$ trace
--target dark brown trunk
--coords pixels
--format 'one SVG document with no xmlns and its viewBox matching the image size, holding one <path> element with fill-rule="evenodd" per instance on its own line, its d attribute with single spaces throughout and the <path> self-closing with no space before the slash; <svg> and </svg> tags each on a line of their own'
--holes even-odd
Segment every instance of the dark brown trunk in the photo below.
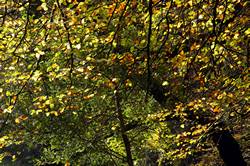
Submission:
<svg viewBox="0 0 250 166">
<path fill-rule="evenodd" d="M 225 165 L 228 166 L 245 166 L 247 165 L 242 156 L 242 154 L 240 150 L 240 147 L 238 143 L 234 138 L 229 131 L 230 130 L 220 130 L 222 131 L 217 131 L 212 134 L 212 138 L 214 143 L 215 143 L 220 155 L 220 156 L 223 160 Z M 152 95 L 155 100 L 159 102 L 162 106 L 167 107 L 165 101 L 169 101 L 169 97 L 172 101 L 171 104 L 178 102 L 178 100 L 176 97 L 172 96 L 166 96 L 163 87 L 155 81 L 153 80 L 149 89 L 150 94 Z"/>
<path fill-rule="evenodd" d="M 242 156 L 242 154 L 240 150 L 240 147 L 238 143 L 231 134 L 229 130 L 223 130 L 213 133 L 212 136 L 213 142 L 215 143 L 219 152 L 220 156 L 223 160 L 225 165 L 228 166 L 245 166 L 247 165 Z"/>
<path fill-rule="evenodd" d="M 126 133 L 125 125 L 123 116 L 121 107 L 120 102 L 119 96 L 117 90 L 115 94 L 116 109 L 118 116 L 118 118 L 120 122 L 121 132 L 122 138 L 124 143 L 127 156 L 127 162 L 129 166 L 133 166 L 133 162 L 131 150 L 131 147 L 129 139 Z"/>
</svg>

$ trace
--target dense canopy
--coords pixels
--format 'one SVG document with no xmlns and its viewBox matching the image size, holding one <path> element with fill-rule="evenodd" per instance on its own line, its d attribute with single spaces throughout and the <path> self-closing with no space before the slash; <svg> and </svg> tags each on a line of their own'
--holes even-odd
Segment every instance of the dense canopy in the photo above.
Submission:
<svg viewBox="0 0 250 166">
<path fill-rule="evenodd" d="M 250 134 L 249 91 L 250 13 L 250 2 L 243 0 L 95 0 L 1 0 L 0 5 L 0 146 L 0 159 L 2 163 L 16 162 L 24 155 L 23 149 L 34 150 L 38 153 L 25 162 L 29 162 L 33 165 L 59 164 L 64 165 L 130 165 L 212 165 L 245 166 L 250 160 L 249 142 Z"/>
</svg>

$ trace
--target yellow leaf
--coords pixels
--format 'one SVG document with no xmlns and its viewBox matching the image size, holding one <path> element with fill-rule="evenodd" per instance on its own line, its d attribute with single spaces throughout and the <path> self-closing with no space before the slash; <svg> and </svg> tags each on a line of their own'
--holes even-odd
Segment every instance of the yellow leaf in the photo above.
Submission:
<svg viewBox="0 0 250 166">
<path fill-rule="evenodd" d="M 50 105 L 51 104 L 51 100 L 46 100 L 45 103 L 46 105 Z"/>
<path fill-rule="evenodd" d="M 6 96 L 11 96 L 11 92 L 9 91 L 7 91 L 6 94 Z"/>
<path fill-rule="evenodd" d="M 132 82 L 128 79 L 127 78 L 125 85 L 128 87 L 132 87 Z"/>
<path fill-rule="evenodd" d="M 228 93 L 228 97 L 233 98 L 235 96 L 231 93 Z"/>
<path fill-rule="evenodd" d="M 48 9 L 47 4 L 46 3 L 42 3 L 41 8 L 45 10 L 46 12 Z"/>
<path fill-rule="evenodd" d="M 19 119 L 23 120 L 27 120 L 28 118 L 29 117 L 25 115 L 21 115 L 20 117 L 19 115 Z"/>
<path fill-rule="evenodd" d="M 65 166 L 70 166 L 70 162 L 68 161 L 66 161 Z"/>
<path fill-rule="evenodd" d="M 193 107 L 195 104 L 195 102 L 193 101 L 189 103 L 188 104 L 189 107 Z"/>
<path fill-rule="evenodd" d="M 55 105 L 52 103 L 49 105 L 51 109 L 53 109 Z"/>
<path fill-rule="evenodd" d="M 201 134 L 203 131 L 203 129 L 197 129 L 192 132 L 192 136 Z"/>
<path fill-rule="evenodd" d="M 24 115 L 23 115 L 19 116 L 19 117 L 15 119 L 15 123 L 19 124 L 20 123 L 23 121 L 28 119 L 28 116 Z"/>
<path fill-rule="evenodd" d="M 166 86 L 169 85 L 168 81 L 164 81 L 162 84 L 162 86 Z"/>
<path fill-rule="evenodd" d="M 249 35 L 250 33 L 250 28 L 248 28 L 245 32 L 246 35 Z"/>
<path fill-rule="evenodd" d="M 191 6 L 193 6 L 193 4 L 192 0 L 191 0 L 187 2 L 189 3 L 188 4 Z"/>
<path fill-rule="evenodd" d="M 54 63 L 53 65 L 52 63 L 52 68 L 57 68 L 58 66 L 58 64 Z"/>
<path fill-rule="evenodd" d="M 19 124 L 21 122 L 19 118 L 16 118 L 15 121 L 15 123 Z"/>
<path fill-rule="evenodd" d="M 217 106 L 211 110 L 215 113 L 219 113 L 220 112 L 220 108 Z"/>
<path fill-rule="evenodd" d="M 4 109 L 4 113 L 11 113 L 13 111 L 13 107 L 15 106 L 12 105 L 8 107 L 9 108 Z"/>
<path fill-rule="evenodd" d="M 69 23 L 70 26 L 74 25 L 78 20 L 77 21 L 77 17 L 72 17 L 70 22 Z"/>
<path fill-rule="evenodd" d="M 94 97 L 94 94 L 91 94 L 83 97 L 85 100 L 90 99 Z"/>
<path fill-rule="evenodd" d="M 223 98 L 223 94 L 221 94 L 217 96 L 218 101 L 219 100 Z"/>
<path fill-rule="evenodd" d="M 59 115 L 57 111 L 54 111 L 50 112 L 50 114 L 55 114 L 53 115 L 58 116 Z"/>
</svg>

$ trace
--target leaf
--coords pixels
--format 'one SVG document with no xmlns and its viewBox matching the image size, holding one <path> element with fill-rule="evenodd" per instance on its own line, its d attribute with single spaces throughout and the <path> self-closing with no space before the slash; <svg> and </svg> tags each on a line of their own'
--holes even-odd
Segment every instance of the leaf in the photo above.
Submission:
<svg viewBox="0 0 250 166">
<path fill-rule="evenodd" d="M 26 115 L 23 115 L 19 116 L 19 117 L 15 119 L 15 122 L 18 124 L 22 122 L 23 121 L 27 120 L 28 118 L 28 116 Z"/>
<path fill-rule="evenodd" d="M 48 8 L 46 3 L 42 3 L 41 6 L 42 9 L 46 11 L 48 11 Z"/>
<path fill-rule="evenodd" d="M 86 100 L 93 98 L 95 94 L 91 94 L 89 95 L 82 97 Z"/>
<path fill-rule="evenodd" d="M 167 81 L 165 81 L 161 84 L 164 86 L 170 85 L 169 84 L 169 82 Z"/>
<path fill-rule="evenodd" d="M 65 166 L 70 166 L 70 162 L 68 161 L 66 161 Z"/>
<path fill-rule="evenodd" d="M 10 91 L 6 91 L 6 96 L 11 96 L 12 93 Z"/>
<path fill-rule="evenodd" d="M 219 113 L 221 111 L 219 107 L 217 106 L 215 107 L 211 110 L 215 113 Z"/>
</svg>

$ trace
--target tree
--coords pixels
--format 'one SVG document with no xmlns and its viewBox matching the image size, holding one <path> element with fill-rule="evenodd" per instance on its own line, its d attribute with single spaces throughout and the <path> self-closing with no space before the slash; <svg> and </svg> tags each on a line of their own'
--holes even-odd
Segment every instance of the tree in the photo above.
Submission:
<svg viewBox="0 0 250 166">
<path fill-rule="evenodd" d="M 31 147 L 37 145 L 41 148 L 41 156 L 34 161 L 39 165 L 62 163 L 77 165 L 143 165 L 151 163 L 160 165 L 197 163 L 203 160 L 197 156 L 212 153 L 210 137 L 226 165 L 246 165 L 239 146 L 232 133 L 234 127 L 242 128 L 237 120 L 249 117 L 247 107 L 249 92 L 249 30 L 248 2 L 243 0 L 236 1 L 232 0 L 223 1 L 217 0 L 204 1 L 182 0 L 159 1 L 153 0 L 102 1 L 58 0 L 10 0 L 1 4 L 0 83 L 0 100 L 1 108 L 0 141 L 2 149 L 14 144 L 24 143 Z M 6 156 L 9 152 L 3 151 L 2 156 Z"/>
</svg>

